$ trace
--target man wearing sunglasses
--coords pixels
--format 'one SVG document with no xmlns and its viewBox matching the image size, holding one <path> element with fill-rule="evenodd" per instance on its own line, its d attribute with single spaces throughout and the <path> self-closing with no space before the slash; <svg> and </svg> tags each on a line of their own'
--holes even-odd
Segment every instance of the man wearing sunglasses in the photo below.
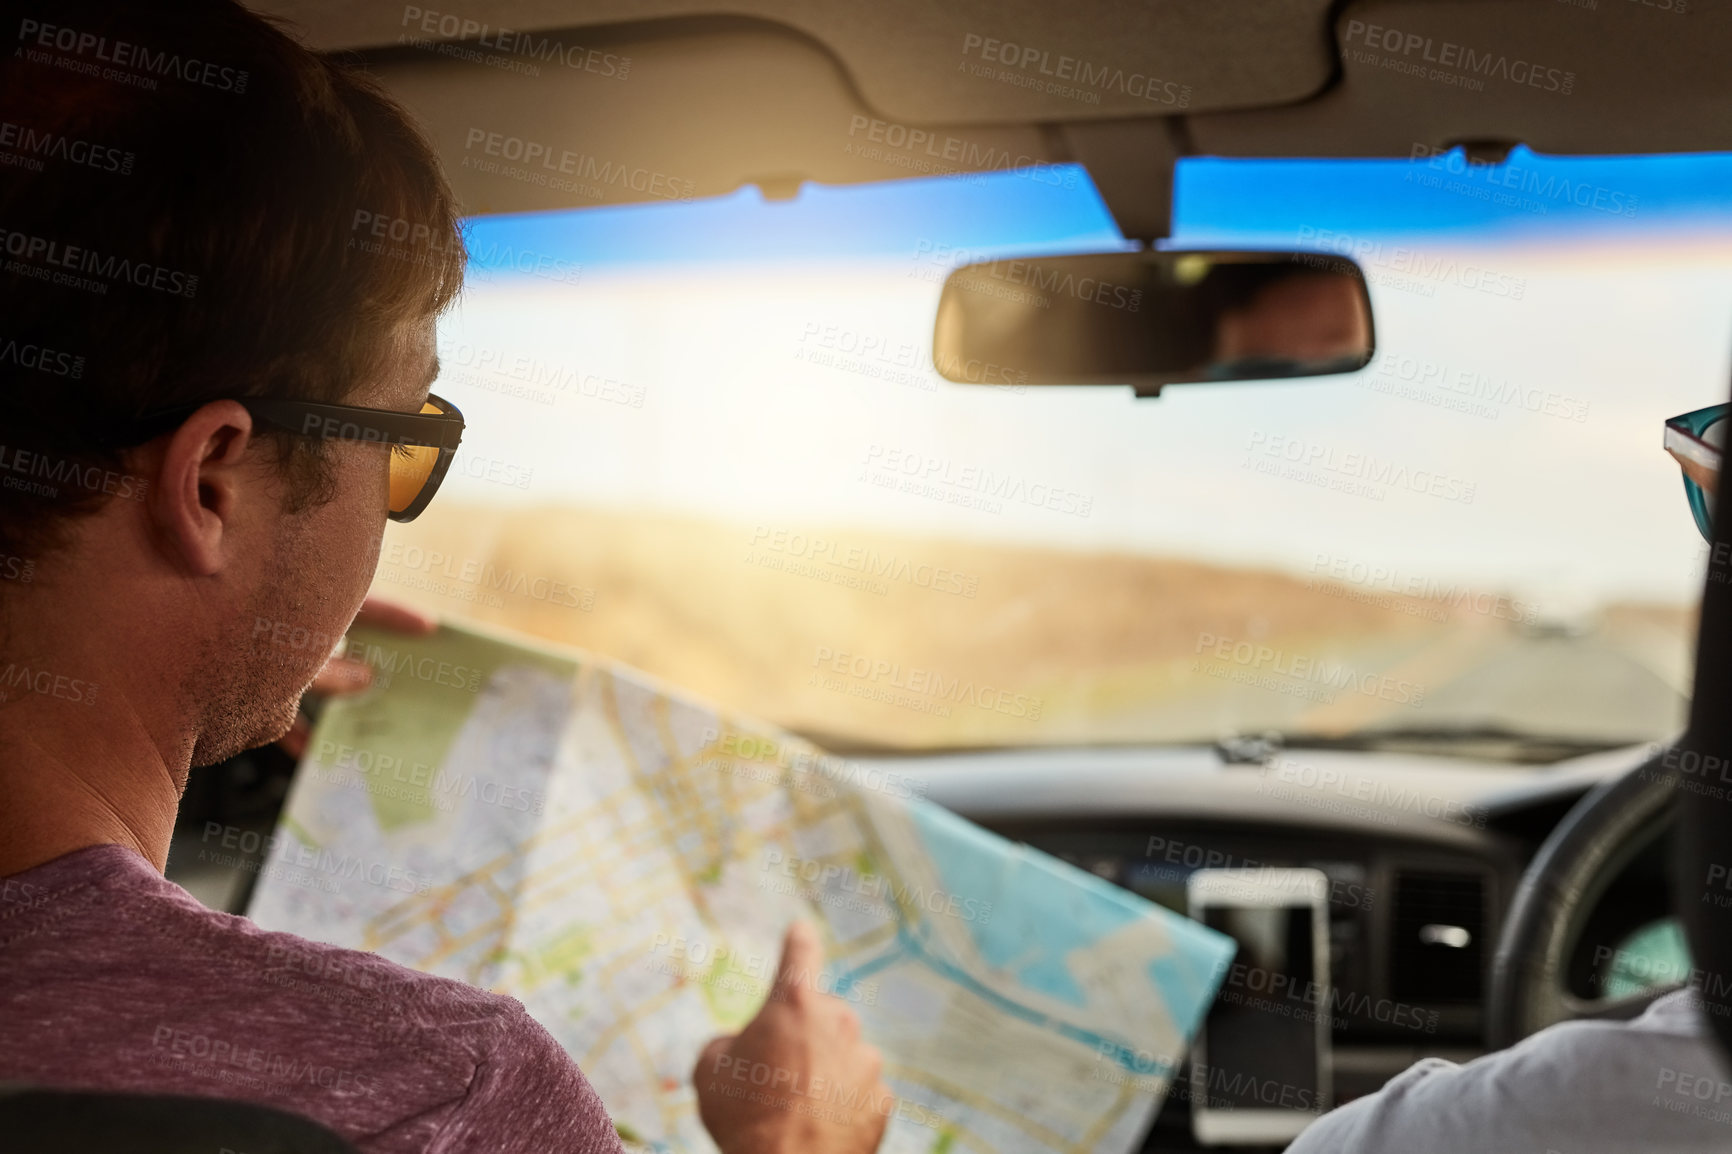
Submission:
<svg viewBox="0 0 1732 1154">
<path fill-rule="evenodd" d="M 433 322 L 459 290 L 464 260 L 456 205 L 431 151 L 401 111 L 364 78 L 320 59 L 231 0 L 187 0 L 171 5 L 59 0 L 0 29 L 0 153 L 0 224 L 0 1008 L 0 1084 L 245 1100 L 313 1119 L 367 1152 L 617 1151 L 621 1140 L 583 1073 L 516 1001 L 210 912 L 161 876 L 188 771 L 282 737 L 330 650 L 304 640 L 342 636 L 372 582 L 385 520 L 412 521 L 435 495 L 464 431 L 458 408 L 428 392 L 437 373 Z M 775 1071 L 777 1085 L 826 1083 L 860 1108 L 811 1112 L 784 1094 L 727 1095 L 700 1076 L 697 1107 L 723 1151 L 866 1153 L 885 1129 L 880 1064 L 845 1005 L 813 988 L 822 960 L 810 929 L 794 928 L 770 1000 L 739 1036 L 710 1044 L 706 1067 Z M 420 241 L 395 249 L 373 243 L 366 226 L 385 219 Z"/>
</svg>

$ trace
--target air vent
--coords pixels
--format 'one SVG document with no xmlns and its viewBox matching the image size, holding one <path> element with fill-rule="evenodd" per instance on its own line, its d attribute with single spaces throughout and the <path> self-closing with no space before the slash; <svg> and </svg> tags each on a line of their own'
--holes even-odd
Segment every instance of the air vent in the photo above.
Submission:
<svg viewBox="0 0 1732 1154">
<path fill-rule="evenodd" d="M 1394 937 L 1391 954 L 1393 998 L 1420 1006 L 1478 1002 L 1482 998 L 1483 960 L 1486 943 L 1484 880 L 1479 874 L 1406 872 L 1396 874 L 1394 902 Z"/>
</svg>

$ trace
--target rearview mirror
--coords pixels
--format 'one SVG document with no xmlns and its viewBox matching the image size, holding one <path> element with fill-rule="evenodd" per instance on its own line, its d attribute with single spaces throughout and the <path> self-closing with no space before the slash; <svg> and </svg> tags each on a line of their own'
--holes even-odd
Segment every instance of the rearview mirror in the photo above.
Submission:
<svg viewBox="0 0 1732 1154">
<path fill-rule="evenodd" d="M 1060 256 L 986 262 L 960 267 L 947 278 L 938 307 L 933 349 L 934 365 L 945 379 L 958 383 L 1053 385 L 1129 384 L 1139 396 L 1154 396 L 1167 384 L 1326 375 L 1353 372 L 1370 362 L 1374 349 L 1372 314 L 1363 274 L 1354 262 L 1328 253 L 1145 251 Z"/>
</svg>

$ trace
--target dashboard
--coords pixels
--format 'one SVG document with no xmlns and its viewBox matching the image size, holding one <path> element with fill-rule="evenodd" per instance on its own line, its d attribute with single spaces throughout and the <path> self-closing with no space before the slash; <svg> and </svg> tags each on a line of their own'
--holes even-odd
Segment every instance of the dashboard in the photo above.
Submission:
<svg viewBox="0 0 1732 1154">
<path fill-rule="evenodd" d="M 1524 869 L 1553 827 L 1592 788 L 1643 762 L 1653 749 L 1642 745 L 1539 766 L 1421 755 L 1293 749 L 1254 761 L 1236 760 L 1228 750 L 1206 747 L 1117 749 L 1088 748 L 974 752 L 944 756 L 863 759 L 920 784 L 929 798 L 1013 840 L 1038 848 L 1175 911 L 1185 912 L 1186 879 L 1198 869 L 1314 868 L 1327 876 L 1333 1105 L 1371 1092 L 1424 1056 L 1466 1061 L 1485 1053 L 1485 1007 L 1498 935 Z M 1663 853 L 1656 849 L 1625 873 L 1589 923 L 1593 940 L 1607 942 L 1665 913 Z M 1147 1141 L 1147 1149 L 1193 1149 L 1186 1096 L 1170 1093 Z M 1570 976 L 1572 986 L 1592 985 L 1578 958 Z"/>
</svg>

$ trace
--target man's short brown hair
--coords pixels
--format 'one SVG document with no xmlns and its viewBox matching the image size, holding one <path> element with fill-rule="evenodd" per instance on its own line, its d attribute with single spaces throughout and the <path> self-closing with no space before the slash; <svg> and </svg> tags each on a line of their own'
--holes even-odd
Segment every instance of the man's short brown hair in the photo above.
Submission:
<svg viewBox="0 0 1732 1154">
<path fill-rule="evenodd" d="M 70 518 L 100 507 L 117 489 L 90 479 L 123 474 L 125 455 L 111 430 L 156 407 L 228 397 L 265 396 L 340 402 L 387 371 L 405 330 L 442 312 L 460 288 L 465 257 L 456 202 L 431 149 L 403 112 L 368 76 L 318 57 L 270 23 L 229 0 L 182 0 L 173 4 L 56 0 L 19 7 L 0 41 L 0 455 L 0 553 L 30 558 L 54 548 Z M 291 508 L 325 498 L 330 478 L 320 442 L 274 435 L 290 480 Z"/>
</svg>

